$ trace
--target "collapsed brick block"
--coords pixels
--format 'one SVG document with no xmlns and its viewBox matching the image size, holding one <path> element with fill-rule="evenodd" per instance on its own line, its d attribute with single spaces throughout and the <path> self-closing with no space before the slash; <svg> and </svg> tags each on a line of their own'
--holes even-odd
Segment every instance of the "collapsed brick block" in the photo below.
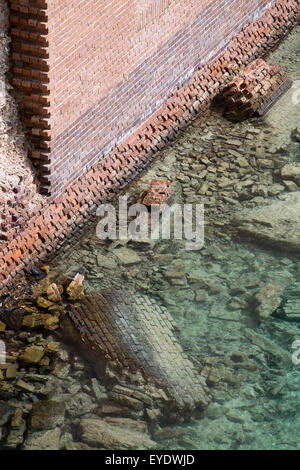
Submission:
<svg viewBox="0 0 300 470">
<path fill-rule="evenodd" d="M 69 285 L 67 289 L 67 292 L 69 296 L 70 300 L 81 300 L 85 297 L 83 286 L 84 275 L 77 273 L 74 279 Z"/>
<path fill-rule="evenodd" d="M 228 119 L 235 121 L 240 121 L 255 116 L 263 116 L 285 91 L 291 86 L 292 82 L 279 65 L 270 65 L 261 59 L 257 59 L 250 64 L 237 78 L 223 89 L 223 97 L 226 108 L 225 115 Z"/>
<path fill-rule="evenodd" d="M 189 81 L 174 90 L 158 111 L 152 115 L 144 122 L 145 115 L 140 126 L 122 142 L 90 166 L 84 155 L 94 158 L 94 149 L 107 146 L 98 141 L 99 136 L 105 137 L 111 133 L 115 107 L 122 121 L 124 116 L 118 105 L 111 106 L 113 97 L 103 101 L 108 105 L 95 111 L 93 106 L 82 126 L 74 132 L 71 123 L 70 134 L 62 132 L 62 140 L 57 139 L 57 149 L 53 155 L 58 162 L 49 169 L 51 150 L 45 136 L 36 136 L 37 123 L 41 123 L 39 116 L 50 117 L 50 101 L 45 89 L 38 93 L 25 92 L 22 85 L 16 86 L 20 111 L 24 117 L 29 141 L 33 145 L 31 157 L 41 181 L 41 192 L 53 190 L 46 206 L 41 199 L 36 201 L 37 195 L 33 188 L 31 195 L 25 196 L 19 187 L 0 195 L 0 292 L 7 292 L 12 283 L 25 271 L 29 271 L 38 261 L 44 261 L 51 251 L 62 244 L 64 239 L 74 233 L 100 202 L 109 201 L 122 189 L 133 180 L 154 157 L 157 151 L 176 137 L 190 122 L 201 114 L 201 118 L 205 120 L 205 113 L 221 88 L 231 82 L 239 69 L 274 47 L 298 22 L 300 0 L 277 0 L 256 21 L 252 20 L 233 37 L 221 54 L 197 68 Z M 18 68 L 33 70 L 34 74 L 47 68 L 47 59 L 23 52 L 20 37 L 32 30 L 33 34 L 40 32 L 40 39 L 44 40 L 47 33 L 45 15 L 47 11 L 42 8 L 44 1 L 28 0 L 14 0 L 10 3 L 14 12 L 11 19 L 14 33 L 12 40 L 12 58 L 13 76 L 18 80 L 21 73 L 15 74 Z M 98 123 L 101 116 L 109 128 L 108 132 L 93 130 L 92 134 L 96 140 L 91 140 L 91 123 Z M 141 112 L 140 91 L 134 74 L 138 98 L 137 107 L 139 117 Z M 188 43 L 180 34 L 178 42 L 190 48 Z M 144 81 L 144 67 L 140 64 L 138 68 Z M 153 96 L 153 88 L 145 81 L 148 90 Z M 168 56 L 161 54 L 161 59 L 165 65 Z M 71 112 L 73 122 L 73 102 L 71 111 L 66 106 L 67 114 Z M 93 152 L 82 152 L 83 148 L 91 148 Z M 60 15 L 60 9 L 48 3 Z M 129 101 L 123 99 L 125 110 Z M 43 11 L 37 14 L 38 4 Z M 53 32 L 57 42 L 57 28 Z M 166 81 L 160 80 L 164 90 Z M 134 126 L 139 126 L 134 115 Z M 169 48 L 170 54 L 174 55 L 173 48 Z M 29 190 L 29 183 L 22 181 Z M 69 22 L 65 20 L 65 26 L 69 28 Z M 72 66 L 69 73 L 74 77 Z M 118 95 L 117 105 L 122 101 Z M 25 5 L 33 3 L 34 8 Z M 61 146 L 65 140 L 63 152 Z M 156 61 L 160 54 L 155 54 Z M 38 80 L 33 79 L 34 86 Z M 106 106 L 112 111 L 110 115 Z M 190 27 L 187 32 L 190 38 Z M 155 68 L 160 69 L 156 62 Z M 42 46 L 41 53 L 45 52 Z"/>
<path fill-rule="evenodd" d="M 152 181 L 148 189 L 142 192 L 140 196 L 140 202 L 145 205 L 149 207 L 154 206 L 161 206 L 169 201 L 171 197 L 171 183 L 167 180 L 162 181 L 158 180 L 152 180 Z"/>
<path fill-rule="evenodd" d="M 186 355 L 176 338 L 173 319 L 167 310 L 148 296 L 139 294 L 133 290 L 110 288 L 95 292 L 80 302 L 68 305 L 68 313 L 63 320 L 62 329 L 68 340 L 80 348 L 81 352 L 100 375 L 111 381 L 109 399 L 137 409 L 160 409 L 164 419 L 180 420 L 195 414 L 196 410 L 202 414 L 209 404 L 208 389 L 204 379 Z"/>
</svg>

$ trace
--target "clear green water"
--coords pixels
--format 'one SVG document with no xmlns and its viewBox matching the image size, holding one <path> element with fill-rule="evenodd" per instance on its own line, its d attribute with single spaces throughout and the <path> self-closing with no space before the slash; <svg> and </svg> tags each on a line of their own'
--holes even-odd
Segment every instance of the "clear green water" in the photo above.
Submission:
<svg viewBox="0 0 300 470">
<path fill-rule="evenodd" d="M 297 284 L 300 298 L 300 272 L 299 257 L 289 257 L 230 242 L 214 241 L 207 243 L 203 252 L 188 254 L 178 241 L 172 245 L 159 243 L 154 250 L 143 251 L 135 247 L 135 251 L 141 257 L 143 268 L 120 268 L 119 273 L 105 272 L 105 278 L 100 280 L 91 271 L 95 265 L 86 261 L 82 265 L 81 260 L 93 259 L 94 255 L 105 252 L 96 242 L 88 239 L 88 250 L 83 247 L 72 258 L 72 267 L 85 273 L 90 291 L 112 284 L 122 286 L 129 284 L 155 297 L 169 308 L 177 324 L 181 343 L 202 371 L 206 368 L 214 370 L 215 382 L 211 387 L 212 401 L 205 418 L 185 425 L 171 427 L 156 433 L 155 437 L 163 449 L 272 449 L 299 448 L 300 412 L 299 367 L 291 365 L 291 356 L 287 362 L 286 355 L 292 353 L 291 345 L 295 339 L 300 339 L 300 323 L 276 320 L 257 326 L 247 308 L 247 302 L 258 288 L 267 282 L 277 283 L 288 286 Z M 192 274 L 199 279 L 198 283 L 189 283 L 185 275 L 180 286 L 174 286 L 164 279 L 164 269 L 173 269 Z M 264 343 L 265 338 L 274 344 L 275 354 L 254 344 L 246 337 L 245 330 L 252 329 Z M 173 253 L 173 261 L 167 268 L 152 259 L 160 253 Z M 242 358 L 237 364 L 233 358 L 236 354 Z"/>
<path fill-rule="evenodd" d="M 128 285 L 155 298 L 169 309 L 177 324 L 180 342 L 201 371 L 209 377 L 212 402 L 205 417 L 185 424 L 156 430 L 153 436 L 161 449 L 300 449 L 300 388 L 299 377 L 300 367 L 292 364 L 292 342 L 300 338 L 300 323 L 278 319 L 257 323 L 249 306 L 255 293 L 268 282 L 292 289 L 296 300 L 300 299 L 300 272 L 299 255 L 281 253 L 271 247 L 267 249 L 232 239 L 226 228 L 230 215 L 244 207 L 254 207 L 261 202 L 256 196 L 230 204 L 215 183 L 225 169 L 221 164 L 232 147 L 224 139 L 241 139 L 240 153 L 247 152 L 244 137 L 252 133 L 255 152 L 264 152 L 265 143 L 275 153 L 283 149 L 287 160 L 300 159 L 299 144 L 291 143 L 290 133 L 300 122 L 300 105 L 292 108 L 288 93 L 264 121 L 257 120 L 235 125 L 228 123 L 216 111 L 209 119 L 204 129 L 196 123 L 188 129 L 182 137 L 165 150 L 129 191 L 129 195 L 137 195 L 154 178 L 171 178 L 175 202 L 206 202 L 205 248 L 196 252 L 185 251 L 185 241 L 159 241 L 155 244 L 128 242 L 127 246 L 135 251 L 142 262 L 129 268 L 119 263 L 117 269 L 99 267 L 98 256 L 105 256 L 117 262 L 114 252 L 119 243 L 104 243 L 97 239 L 95 232 L 96 220 L 67 247 L 62 250 L 53 262 L 54 266 L 70 272 L 81 272 L 85 275 L 87 292 L 113 285 L 120 286 Z M 281 63 L 295 80 L 299 77 L 299 29 L 268 59 L 274 63 Z M 207 177 L 210 187 L 205 195 L 199 194 L 199 182 L 187 174 L 199 171 L 195 155 L 209 152 L 216 160 Z M 258 171 L 260 180 L 272 184 L 273 170 Z M 165 276 L 166 271 L 182 272 L 181 279 L 171 279 Z M 245 180 L 249 176 L 240 172 L 240 178 Z M 228 191 L 227 198 L 236 198 Z M 169 254 L 167 262 L 162 254 Z"/>
</svg>

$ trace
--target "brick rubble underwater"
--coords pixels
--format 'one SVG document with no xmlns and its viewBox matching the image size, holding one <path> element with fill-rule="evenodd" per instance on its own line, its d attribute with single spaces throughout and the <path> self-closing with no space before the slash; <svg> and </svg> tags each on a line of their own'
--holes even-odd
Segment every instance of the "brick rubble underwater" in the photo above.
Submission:
<svg viewBox="0 0 300 470">
<path fill-rule="evenodd" d="M 245 26 L 229 43 L 223 51 L 208 63 L 197 69 L 186 84 L 177 88 L 157 111 L 133 133 L 101 159 L 90 167 L 86 172 L 82 171 L 77 180 L 63 189 L 59 195 L 52 195 L 43 206 L 35 211 L 35 215 L 24 220 L 19 217 L 19 210 L 14 214 L 14 208 L 20 204 L 16 193 L 15 203 L 10 206 L 10 217 L 15 221 L 13 229 L 5 234 L 6 239 L 0 243 L 1 264 L 0 269 L 0 290 L 4 291 L 18 275 L 29 269 L 35 264 L 43 260 L 93 212 L 100 201 L 109 200 L 121 189 L 134 179 L 151 160 L 157 151 L 166 145 L 193 119 L 207 110 L 212 100 L 218 95 L 220 88 L 229 84 L 242 68 L 262 56 L 280 40 L 295 24 L 299 15 L 300 0 L 278 0 L 258 20 Z M 32 134 L 42 145 L 47 131 L 41 131 L 40 135 Z M 20 7 L 15 0 L 12 4 L 17 11 Z M 21 53 L 15 49 L 15 54 Z"/>
<path fill-rule="evenodd" d="M 154 206 L 160 206 L 167 203 L 171 197 L 171 183 L 167 180 L 162 181 L 158 180 L 152 180 L 148 189 L 142 192 L 140 196 L 139 201 L 143 204 L 149 207 Z"/>
</svg>

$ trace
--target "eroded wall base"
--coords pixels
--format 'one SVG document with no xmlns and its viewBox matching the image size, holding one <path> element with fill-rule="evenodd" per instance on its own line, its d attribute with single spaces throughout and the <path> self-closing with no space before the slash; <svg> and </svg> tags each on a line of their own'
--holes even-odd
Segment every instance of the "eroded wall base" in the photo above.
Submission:
<svg viewBox="0 0 300 470">
<path fill-rule="evenodd" d="M 0 270 L 0 287 L 2 291 L 10 285 L 16 276 L 26 269 L 30 269 L 34 264 L 43 259 L 90 215 L 100 201 L 108 200 L 137 176 L 158 150 L 167 144 L 193 119 L 205 111 L 223 86 L 227 85 L 242 68 L 257 58 L 262 56 L 280 40 L 295 24 L 299 15 L 300 0 L 279 0 L 257 21 L 248 25 L 233 39 L 222 53 L 210 63 L 197 70 L 187 84 L 173 92 L 163 106 L 123 143 L 114 149 L 104 158 L 94 165 L 69 188 L 54 200 L 50 200 L 48 205 L 37 212 L 35 216 L 25 222 L 19 227 L 19 231 L 0 244 L 1 265 Z"/>
</svg>

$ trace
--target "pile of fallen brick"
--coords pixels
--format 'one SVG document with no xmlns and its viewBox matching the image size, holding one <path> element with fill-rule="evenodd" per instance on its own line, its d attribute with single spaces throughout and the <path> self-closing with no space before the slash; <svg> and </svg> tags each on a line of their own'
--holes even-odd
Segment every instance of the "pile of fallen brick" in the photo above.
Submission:
<svg viewBox="0 0 300 470">
<path fill-rule="evenodd" d="M 29 289 L 19 290 L 19 299 L 8 297 L 0 309 L 0 340 L 6 341 L 6 351 L 9 355 L 8 367 L 0 367 L 0 391 L 11 390 L 11 383 L 2 385 L 1 380 L 15 378 L 17 369 L 22 366 L 49 365 L 49 360 L 42 364 L 39 363 L 47 352 L 40 346 L 9 341 L 9 332 L 36 331 L 47 333 L 56 331 L 56 337 L 64 338 L 78 354 L 82 356 L 107 388 L 107 397 L 111 403 L 118 404 L 147 416 L 150 420 L 181 421 L 197 414 L 202 415 L 210 401 L 209 392 L 206 382 L 200 371 L 186 355 L 176 337 L 176 326 L 170 313 L 162 306 L 149 296 L 140 294 L 132 289 L 118 289 L 114 288 L 102 289 L 85 296 L 83 284 L 84 276 L 78 273 L 73 279 L 61 273 L 49 272 L 49 267 L 45 265 L 40 271 L 40 282 Z M 14 377 L 9 377 L 10 372 L 14 372 Z"/>
<path fill-rule="evenodd" d="M 234 121 L 239 121 L 254 116 L 263 116 L 282 94 L 291 86 L 291 82 L 286 74 L 279 65 L 270 65 L 261 59 L 257 59 L 250 64 L 246 69 L 242 71 L 240 75 L 223 90 L 223 96 L 226 108 L 225 113 L 226 117 Z"/>
</svg>

